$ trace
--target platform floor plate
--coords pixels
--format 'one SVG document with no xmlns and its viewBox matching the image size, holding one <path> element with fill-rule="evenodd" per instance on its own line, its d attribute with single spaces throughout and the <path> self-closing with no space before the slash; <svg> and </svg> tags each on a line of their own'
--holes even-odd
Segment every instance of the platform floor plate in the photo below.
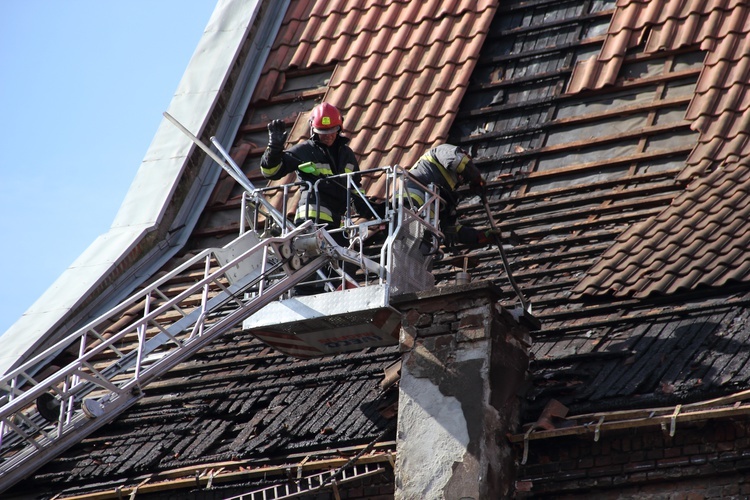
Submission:
<svg viewBox="0 0 750 500">
<path fill-rule="evenodd" d="M 393 345 L 398 343 L 401 315 L 392 308 L 385 305 L 385 290 L 381 284 L 366 287 L 292 298 L 271 303 L 243 322 L 243 328 L 271 346 L 288 355 L 305 358 L 328 355 L 380 346 Z"/>
</svg>

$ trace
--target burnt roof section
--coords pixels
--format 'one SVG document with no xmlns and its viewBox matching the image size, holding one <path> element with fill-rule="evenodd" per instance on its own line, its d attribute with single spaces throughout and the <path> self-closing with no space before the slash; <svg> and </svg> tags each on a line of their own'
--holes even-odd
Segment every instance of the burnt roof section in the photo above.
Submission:
<svg viewBox="0 0 750 500">
<path fill-rule="evenodd" d="M 726 125 L 743 113 L 744 101 L 706 101 L 707 88 L 716 89 L 717 98 L 730 90 L 737 91 L 738 72 L 712 71 L 724 65 L 708 52 L 710 45 L 683 35 L 701 33 L 693 24 L 676 22 L 674 16 L 654 17 L 659 2 L 505 2 L 500 5 L 450 137 L 472 149 L 488 183 L 496 219 L 503 229 L 513 273 L 543 326 L 534 336 L 533 386 L 529 391 L 524 419 L 534 422 L 550 399 L 558 399 L 577 413 L 680 404 L 748 388 L 747 355 L 741 347 L 747 339 L 746 196 L 747 166 L 710 155 L 724 147 L 702 148 L 708 131 L 717 129 L 706 121 L 696 124 L 692 117 L 706 117 Z M 514 302 L 495 249 L 474 252 L 474 278 L 492 279 L 508 292 L 507 305 Z M 718 16 L 735 27 L 745 22 L 745 6 L 709 1 L 703 14 L 684 17 L 705 22 Z M 672 45 L 641 43 L 640 28 L 647 25 L 652 29 L 671 28 Z M 482 208 L 469 201 L 461 208 L 466 221 L 486 225 Z M 446 282 L 456 269 L 444 265 L 438 274 Z M 740 134 L 712 134 L 722 145 Z M 739 52 L 726 58 L 728 65 L 742 59 Z M 727 29 L 728 44 L 740 44 Z M 710 156 L 695 160 L 698 150 Z M 711 40 L 717 48 L 726 40 Z"/>
<path fill-rule="evenodd" d="M 147 395 L 125 414 L 38 472 L 34 481 L 49 488 L 80 494 L 132 484 L 132 480 L 180 469 L 191 470 L 186 475 L 200 475 L 207 464 L 234 470 L 273 464 L 307 460 L 354 455 L 345 449 L 378 438 L 383 442 L 393 439 L 392 419 L 397 392 L 380 389 L 379 382 L 384 378 L 386 368 L 399 358 L 396 348 L 373 349 L 367 352 L 309 360 L 297 360 L 281 355 L 245 332 L 234 331 L 169 372 L 168 376 L 148 386 Z M 246 480 L 246 492 L 264 483 Z M 228 491 L 217 481 L 215 491 Z"/>
<path fill-rule="evenodd" d="M 715 153 L 742 134 L 709 133 L 744 113 L 743 99 L 696 107 L 705 95 L 735 92 L 749 80 L 735 72 L 707 73 L 747 59 L 710 55 L 734 31 L 697 41 L 694 22 L 721 18 L 736 27 L 745 21 L 745 6 L 738 3 L 705 2 L 705 15 L 654 17 L 653 2 L 619 2 L 612 0 L 515 0 L 429 13 L 457 23 L 477 14 L 483 45 L 458 36 L 462 61 L 472 60 L 473 72 L 454 88 L 463 96 L 458 107 L 444 99 L 425 104 L 424 120 L 447 116 L 453 119 L 446 139 L 471 149 L 488 185 L 491 209 L 502 230 L 512 271 L 543 327 L 534 333 L 532 375 L 523 421 L 534 422 L 550 399 L 557 399 L 577 413 L 680 404 L 750 388 L 748 340 L 750 295 L 743 262 L 720 266 L 745 248 L 746 166 Z M 71 469 L 79 481 L 134 484 L 137 471 L 123 456 L 134 456 L 143 442 L 131 428 L 169 437 L 162 441 L 181 448 L 178 457 L 168 446 L 137 462 L 141 468 L 169 469 L 231 457 L 233 453 L 262 460 L 291 453 L 313 453 L 344 443 L 364 443 L 379 436 L 388 425 L 371 411 L 386 408 L 391 396 L 379 389 L 382 368 L 400 357 L 398 352 L 385 350 L 338 356 L 330 361 L 298 362 L 265 348 L 235 331 L 224 346 L 219 343 L 170 373 L 154 388 L 155 394 L 120 418 L 127 426 L 109 425 L 39 473 L 39 484 L 62 484 Z M 306 135 L 305 112 L 345 88 L 347 131 L 361 141 L 359 154 L 380 166 L 389 159 L 375 148 L 381 133 L 397 137 L 398 161 L 406 163 L 407 154 L 419 155 L 434 138 L 430 129 L 382 119 L 415 91 L 414 79 L 400 78 L 382 88 L 374 75 L 418 75 L 423 62 L 384 42 L 416 34 L 416 19 L 432 22 L 419 2 L 394 2 L 392 11 L 382 2 L 292 2 L 266 68 L 231 151 L 249 177 L 259 180 L 258 161 L 267 141 L 266 123 L 273 118 L 285 118 L 296 139 Z M 186 251 L 216 245 L 238 234 L 239 188 L 230 177 L 221 178 Z M 607 84 L 571 86 L 579 74 L 578 63 L 602 55 L 611 33 L 628 34 L 614 69 L 598 71 Z M 474 279 L 492 280 L 503 289 L 503 305 L 517 304 L 496 250 L 489 247 L 470 252 Z M 695 41 L 659 47 L 637 42 L 647 24 L 650 31 L 671 29 L 670 39 Z M 488 225 L 481 206 L 471 198 L 459 208 L 463 219 L 479 227 Z M 340 34 L 353 32 L 355 26 L 364 33 L 383 25 L 382 44 L 367 44 Z M 435 268 L 443 284 L 451 284 L 459 261 L 447 258 Z M 437 56 L 435 81 L 462 66 Z M 415 48 L 446 42 L 438 22 L 431 38 L 412 42 Z M 679 277 L 677 255 L 692 257 L 695 272 Z M 302 426 L 297 405 L 303 405 L 319 424 Z M 94 443 L 98 460 L 109 462 L 81 465 Z M 341 77 L 356 64 L 365 69 L 355 77 Z M 309 18 L 318 25 L 314 35 L 304 35 Z M 699 149 L 711 165 L 692 160 Z M 449 84 L 441 83 L 428 92 L 443 93 Z M 319 54 L 311 41 L 331 46 Z M 330 55 L 350 54 L 346 64 Z M 385 111 L 370 115 L 368 105 Z M 331 387 L 350 379 L 354 385 Z"/>
<path fill-rule="evenodd" d="M 627 7 L 627 3 L 571 1 L 504 2 L 500 5 L 450 136 L 452 140 L 471 148 L 488 183 L 494 215 L 503 229 L 514 276 L 543 325 L 534 335 L 533 385 L 529 392 L 524 420 L 535 421 L 550 398 L 560 400 L 574 412 L 602 411 L 680 404 L 748 388 L 748 378 L 741 368 L 750 360 L 742 348 L 747 339 L 748 291 L 745 259 L 735 260 L 746 249 L 746 166 L 723 164 L 721 156 L 696 177 L 701 162 L 692 160 L 706 134 L 691 121 L 711 61 L 705 43 L 677 44 L 654 51 L 637 44 L 627 44 L 606 84 L 569 91 L 583 66 L 603 53 L 611 31 L 627 29 L 613 22 Z M 507 305 L 515 303 L 495 249 L 473 251 L 474 278 L 493 280 L 507 290 Z M 470 200 L 461 207 L 464 219 L 479 226 L 487 224 L 482 209 Z M 716 3 L 716 15 L 744 18 L 744 7 L 731 8 Z M 712 78 L 716 89 L 737 87 L 717 72 Z M 457 268 L 444 265 L 437 273 L 446 283 Z M 728 121 L 744 109 L 741 101 L 730 104 Z M 711 104 L 698 114 L 709 116 L 717 106 Z M 685 274 L 680 267 L 689 257 L 691 264 Z M 588 296 L 574 293 L 589 284 Z M 639 25 L 638 15 L 629 22 Z"/>
</svg>

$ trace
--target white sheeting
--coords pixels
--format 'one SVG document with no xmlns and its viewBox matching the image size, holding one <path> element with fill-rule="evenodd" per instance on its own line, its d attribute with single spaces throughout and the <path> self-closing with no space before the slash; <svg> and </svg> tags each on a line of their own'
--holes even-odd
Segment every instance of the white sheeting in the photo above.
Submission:
<svg viewBox="0 0 750 500">
<path fill-rule="evenodd" d="M 135 246 L 161 223 L 163 214 L 169 205 L 183 170 L 192 144 L 175 126 L 163 119 L 120 209 L 109 231 L 96 239 L 83 253 L 0 339 L 0 373 L 5 373 L 29 352 L 43 343 L 48 336 L 62 328 L 71 319 L 67 317 L 110 273 Z M 242 45 L 258 14 L 261 0 L 219 0 L 168 109 L 169 113 L 198 136 L 206 122 Z M 199 213 L 203 207 L 198 205 L 192 209 Z M 197 179 L 196 183 L 206 183 L 206 179 Z"/>
</svg>

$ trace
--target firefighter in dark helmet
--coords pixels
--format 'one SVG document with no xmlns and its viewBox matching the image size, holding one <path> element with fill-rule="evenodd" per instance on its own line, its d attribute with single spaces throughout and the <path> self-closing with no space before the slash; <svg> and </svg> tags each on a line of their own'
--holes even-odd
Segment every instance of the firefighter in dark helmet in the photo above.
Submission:
<svg viewBox="0 0 750 500">
<path fill-rule="evenodd" d="M 481 231 L 459 222 L 456 209 L 460 199 L 456 189 L 463 185 L 469 185 L 469 194 L 482 195 L 484 188 L 484 182 L 479 171 L 466 151 L 456 145 L 442 144 L 431 149 L 421 156 L 409 171 L 410 175 L 424 186 L 434 183 L 442 200 L 439 216 L 441 229 L 449 245 L 458 243 L 474 246 L 486 245 L 491 242 L 493 230 Z M 425 190 L 414 182 L 407 181 L 406 187 L 411 205 L 417 207 L 424 205 Z"/>
</svg>

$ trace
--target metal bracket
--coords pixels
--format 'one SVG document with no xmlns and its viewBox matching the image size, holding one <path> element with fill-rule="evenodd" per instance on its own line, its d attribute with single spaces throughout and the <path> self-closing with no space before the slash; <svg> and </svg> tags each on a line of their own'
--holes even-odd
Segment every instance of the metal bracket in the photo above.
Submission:
<svg viewBox="0 0 750 500">
<path fill-rule="evenodd" d="M 669 433 L 670 437 L 674 436 L 676 429 L 676 420 L 681 410 L 682 405 L 678 404 L 675 408 L 670 420 L 670 429 Z"/>
</svg>

